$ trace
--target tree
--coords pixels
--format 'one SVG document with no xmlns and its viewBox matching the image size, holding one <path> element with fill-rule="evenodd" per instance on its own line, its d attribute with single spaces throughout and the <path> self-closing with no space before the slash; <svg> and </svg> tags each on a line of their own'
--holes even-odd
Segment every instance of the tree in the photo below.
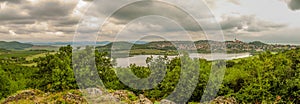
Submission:
<svg viewBox="0 0 300 104">
<path fill-rule="evenodd" d="M 11 80 L 10 82 L 8 75 L 7 77 L 7 73 L 3 70 L 2 69 L 0 65 L 0 99 L 8 96 L 11 92 L 11 87 L 10 89 L 11 84 Z"/>
<path fill-rule="evenodd" d="M 72 67 L 71 68 L 72 62 L 72 58 L 71 60 L 72 54 L 72 47 L 69 45 L 65 47 L 61 47 L 57 53 L 53 55 L 47 55 L 46 57 L 40 58 L 37 61 L 37 67 L 40 69 L 37 71 L 36 78 L 42 78 L 38 80 L 37 83 L 38 88 L 39 88 L 44 91 L 62 91 L 66 90 L 73 89 L 77 88 L 76 82 Z"/>
</svg>

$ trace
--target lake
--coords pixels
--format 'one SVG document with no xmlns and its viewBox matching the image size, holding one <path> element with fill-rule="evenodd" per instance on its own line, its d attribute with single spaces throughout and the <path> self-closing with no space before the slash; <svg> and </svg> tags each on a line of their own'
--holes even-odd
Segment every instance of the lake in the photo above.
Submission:
<svg viewBox="0 0 300 104">
<path fill-rule="evenodd" d="M 211 54 L 192 53 L 192 54 L 188 55 L 192 58 L 200 58 L 205 59 L 210 61 L 212 60 L 216 60 L 221 59 L 230 60 L 234 59 L 250 57 L 251 56 L 250 53 L 244 53 L 228 54 L 223 54 L 217 53 L 213 55 Z M 118 58 L 116 59 L 117 65 L 117 67 L 126 67 L 130 65 L 131 64 L 135 64 L 141 66 L 146 66 L 146 58 L 152 56 L 155 58 L 159 56 L 160 55 L 136 55 L 132 57 L 122 58 Z M 171 59 L 179 56 L 168 56 L 169 59 Z"/>
</svg>

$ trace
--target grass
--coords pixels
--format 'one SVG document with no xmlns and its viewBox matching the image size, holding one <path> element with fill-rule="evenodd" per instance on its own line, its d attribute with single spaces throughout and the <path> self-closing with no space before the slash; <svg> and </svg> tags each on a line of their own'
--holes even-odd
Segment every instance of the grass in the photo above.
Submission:
<svg viewBox="0 0 300 104">
<path fill-rule="evenodd" d="M 51 52 L 44 50 L 11 50 L 1 51 L 0 49 L 0 58 L 3 58 L 1 59 L 5 58 L 20 57 L 26 58 L 26 60 L 33 60 L 35 58 L 41 57 L 45 57 L 47 53 L 48 54 L 54 54 L 57 52 Z"/>
<path fill-rule="evenodd" d="M 40 46 L 36 45 L 30 48 L 26 48 L 25 50 L 42 50 L 55 51 L 59 50 L 59 47 L 57 46 L 41 46 L 43 45 Z"/>
<path fill-rule="evenodd" d="M 249 60 L 260 57 L 257 55 L 255 55 L 253 56 L 243 58 L 233 59 L 232 61 L 236 62 L 237 63 L 243 60 Z"/>
<path fill-rule="evenodd" d="M 35 51 L 21 50 L 13 50 L 15 51 L 1 52 L 0 53 L 0 58 L 5 58 L 20 57 L 25 57 L 23 58 L 30 56 L 36 55 L 39 54 L 47 52 L 45 51 Z"/>
<path fill-rule="evenodd" d="M 30 67 L 33 66 L 37 66 L 37 63 L 32 63 L 28 64 L 21 64 L 22 66 L 26 66 Z"/>
<path fill-rule="evenodd" d="M 54 54 L 57 52 L 44 52 L 46 53 L 42 53 L 34 55 L 29 56 L 25 58 L 27 61 L 33 60 L 33 59 L 41 57 L 44 57 L 48 54 Z M 30 67 L 33 66 L 37 66 L 37 63 L 30 63 L 26 64 L 21 64 L 22 66 L 26 66 Z"/>
<path fill-rule="evenodd" d="M 44 57 L 48 54 L 54 54 L 57 52 L 51 52 L 44 50 L 0 50 L 0 59 L 4 59 L 17 58 L 25 58 L 25 60 L 30 61 L 36 58 L 43 57 Z M 24 63 L 20 65 L 24 66 L 35 66 L 38 64 L 34 63 Z"/>
<path fill-rule="evenodd" d="M 55 54 L 57 52 L 45 52 L 47 53 L 42 53 L 33 55 L 26 57 L 26 60 L 32 60 L 36 58 L 43 57 L 44 57 L 48 54 Z"/>
</svg>

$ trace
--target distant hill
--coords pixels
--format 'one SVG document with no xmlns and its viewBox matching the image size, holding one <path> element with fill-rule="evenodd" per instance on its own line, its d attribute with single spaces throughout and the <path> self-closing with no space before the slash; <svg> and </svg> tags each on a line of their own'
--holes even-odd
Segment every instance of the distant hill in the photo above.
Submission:
<svg viewBox="0 0 300 104">
<path fill-rule="evenodd" d="M 10 52 L 10 50 L 5 49 L 1 48 L 0 47 L 0 52 Z"/>
<path fill-rule="evenodd" d="M 32 42 L 29 44 L 38 45 L 46 45 L 57 46 L 61 46 L 70 45 L 74 44 L 73 42 Z M 108 41 L 99 41 L 97 42 L 96 43 L 97 47 L 98 46 L 102 46 L 107 45 L 112 42 Z M 80 45 L 84 44 L 87 45 L 93 45 L 95 44 L 94 42 L 90 42 L 86 41 L 88 42 L 76 42 L 74 43 Z M 141 41 L 131 41 L 128 43 L 137 44 L 145 44 L 149 42 Z"/>
<path fill-rule="evenodd" d="M 96 46 L 99 50 L 108 52 L 111 51 L 119 51 L 119 53 L 121 53 L 129 49 L 126 48 L 131 48 L 131 55 L 152 54 L 157 54 L 155 55 L 162 54 L 172 54 L 170 55 L 176 54 L 177 50 L 177 49 L 186 50 L 197 50 L 199 54 L 200 53 L 210 53 L 211 51 L 211 44 L 219 45 L 219 46 L 223 44 L 222 42 L 209 40 L 200 40 L 192 42 L 186 41 L 159 41 L 145 42 L 144 44 L 140 44 L 129 42 L 114 42 L 101 46 Z M 288 50 L 293 49 L 300 48 L 300 46 L 292 45 L 276 45 L 268 44 L 258 41 L 249 42 L 249 43 L 241 41 L 235 40 L 237 41 L 225 41 L 226 49 L 227 53 L 240 53 L 249 52 L 254 53 L 258 52 L 265 51 L 279 52 L 283 50 Z"/>
<path fill-rule="evenodd" d="M 0 41 L 0 47 L 1 49 L 12 50 L 22 50 L 26 48 L 30 48 L 34 46 L 31 44 L 26 43 L 22 43 L 14 41 L 10 42 Z"/>
<path fill-rule="evenodd" d="M 268 44 L 258 41 L 252 41 L 254 42 L 250 42 L 248 43 L 256 46 L 261 46 L 268 45 Z"/>
<path fill-rule="evenodd" d="M 63 46 L 70 45 L 74 44 L 73 42 L 33 42 L 30 44 L 43 46 L 47 45 L 48 47 L 49 45 L 52 46 Z M 101 42 L 96 42 L 96 45 L 101 45 L 99 46 L 103 45 L 106 45 L 110 43 L 109 41 L 103 41 Z M 77 44 L 81 44 L 92 45 L 95 43 L 93 42 L 75 42 L 76 45 Z"/>
</svg>

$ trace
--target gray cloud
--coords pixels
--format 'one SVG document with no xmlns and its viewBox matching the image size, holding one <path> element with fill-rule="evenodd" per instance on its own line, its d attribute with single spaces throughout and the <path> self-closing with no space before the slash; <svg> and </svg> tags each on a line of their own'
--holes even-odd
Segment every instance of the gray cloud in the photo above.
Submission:
<svg viewBox="0 0 300 104">
<path fill-rule="evenodd" d="M 13 3 L 20 3 L 25 1 L 27 0 L 0 0 L 0 2 L 4 2 Z"/>
<path fill-rule="evenodd" d="M 58 20 L 51 21 L 51 24 L 55 26 L 72 26 L 78 24 L 78 23 L 80 19 L 80 17 L 76 16 L 67 16 L 69 17 L 65 17 Z"/>
<path fill-rule="evenodd" d="M 77 0 L 37 0 L 33 2 L 25 0 L 0 0 L 0 3 L 6 2 L 6 6 L 0 9 L 0 33 L 1 39 L 8 39 L 41 40 L 53 41 L 64 40 L 72 40 L 77 24 L 81 17 L 73 14 L 73 10 L 76 6 Z M 132 20 L 138 17 L 148 15 L 159 15 L 167 17 L 171 20 L 177 21 L 179 25 L 183 26 L 187 30 L 196 34 L 201 34 L 203 33 L 200 27 L 194 24 L 193 18 L 189 17 L 185 12 L 172 5 L 166 5 L 151 1 L 146 2 L 135 5 L 130 5 L 123 9 L 116 12 L 109 20 L 110 24 L 108 31 L 101 35 L 104 37 L 110 38 L 114 37 L 109 32 L 115 32 L 115 30 L 125 25 Z M 280 30 L 287 25 L 259 19 L 255 15 L 232 16 L 224 16 L 222 21 L 220 23 L 222 28 L 225 33 L 234 33 L 238 30 L 245 32 L 256 34 L 267 32 L 271 30 Z M 125 31 L 132 37 L 145 33 L 174 36 L 174 40 L 182 35 L 185 32 L 171 21 L 167 20 L 153 20 L 149 19 L 129 24 L 132 26 Z M 115 4 L 118 6 L 122 3 L 116 2 L 112 2 L 108 0 L 102 2 L 109 2 L 107 5 L 91 7 L 93 10 L 86 12 L 78 11 L 82 13 L 89 13 L 94 14 L 92 19 L 95 18 L 103 18 L 103 16 L 109 14 L 107 11 L 114 11 Z M 99 32 L 93 28 L 83 27 L 77 31 L 79 31 L 87 35 Z M 211 18 L 211 16 L 197 7 L 193 10 L 201 14 L 204 22 L 210 22 L 205 19 L 207 18 Z M 299 0 L 292 0 L 289 3 L 289 7 L 293 10 L 299 9 Z M 224 0 L 237 5 L 240 4 L 239 0 Z M 9 35 L 9 29 L 19 35 L 13 37 Z M 213 4 L 217 0 L 206 0 Z M 247 37 L 255 37 L 250 34 L 249 33 Z M 271 33 L 267 34 L 271 36 L 264 36 L 267 37 L 272 37 Z M 82 0 L 89 2 L 94 0 Z"/>
<path fill-rule="evenodd" d="M 299 10 L 300 8 L 300 0 L 291 0 L 288 4 L 289 8 L 292 10 Z"/>
<path fill-rule="evenodd" d="M 253 15 L 244 15 L 242 16 L 225 16 L 223 17 L 223 21 L 220 23 L 223 30 L 228 31 L 226 30 L 230 31 L 231 29 L 231 32 L 235 30 L 240 30 L 248 32 L 257 32 L 266 31 L 270 30 L 283 28 L 287 26 L 284 24 L 274 23 L 274 22 L 262 20 L 257 18 Z"/>
<path fill-rule="evenodd" d="M 237 37 L 240 39 L 247 41 L 259 40 L 260 41 L 272 43 L 293 43 L 300 44 L 299 39 L 300 38 L 299 31 L 300 28 L 288 28 L 290 29 L 285 29 L 270 31 L 266 31 L 256 34 L 241 34 Z"/>
<path fill-rule="evenodd" d="M 222 0 L 203 0 L 207 2 L 205 3 L 207 3 L 209 7 L 214 8 L 216 7 L 216 2 L 220 1 Z M 226 0 L 227 2 L 232 3 L 236 5 L 240 5 L 240 1 L 238 0 Z"/>
<path fill-rule="evenodd" d="M 241 16 L 237 17 L 231 16 L 224 16 L 222 21 L 220 23 L 223 30 L 238 28 L 241 29 L 244 23 L 252 21 L 254 17 L 252 16 Z"/>
<path fill-rule="evenodd" d="M 6 4 L 5 8 L 0 9 L 0 22 L 12 23 L 8 21 L 16 20 L 23 21 L 31 19 L 31 21 L 36 20 L 40 21 L 59 20 L 64 19 L 65 21 L 67 16 L 68 17 L 71 13 L 72 15 L 73 10 L 75 7 L 77 2 L 64 2 L 60 0 L 39 0 L 41 1 L 30 2 L 26 2 L 18 4 Z M 18 2 L 15 0 L 11 1 L 9 2 Z"/>
<path fill-rule="evenodd" d="M 38 3 L 25 6 L 24 8 L 28 10 L 29 11 L 28 13 L 33 17 L 37 19 L 43 18 L 50 19 L 54 17 L 63 17 L 67 16 L 72 13 L 73 10 L 76 5 L 76 3 L 72 2 L 62 2 L 59 0 L 43 0 L 39 2 Z M 37 5 L 39 6 L 34 6 Z"/>
<path fill-rule="evenodd" d="M 95 0 L 82 0 L 85 1 L 90 2 Z"/>
<path fill-rule="evenodd" d="M 237 5 L 240 5 L 240 1 L 238 0 L 227 0 L 227 1 Z"/>
<path fill-rule="evenodd" d="M 123 25 L 133 20 L 144 16 L 155 15 L 165 17 L 176 22 L 184 28 L 189 31 L 199 31 L 203 30 L 201 28 L 194 19 L 193 17 L 192 17 L 187 13 L 183 10 L 180 9 L 175 6 L 159 2 L 151 1 L 147 1 L 143 2 L 139 2 L 126 6 L 119 10 L 114 13 L 111 17 L 110 22 L 112 22 L 116 24 L 120 24 Z M 201 14 L 202 18 L 196 18 L 202 20 L 200 19 L 212 18 L 212 16 L 206 12 L 204 11 L 200 11 L 203 9 L 199 9 L 198 7 L 197 12 Z M 168 30 L 173 30 L 170 28 L 168 28 Z M 173 26 L 169 26 L 167 27 L 171 27 Z M 155 23 L 158 24 L 160 23 Z"/>
<path fill-rule="evenodd" d="M 294 11 L 299 10 L 300 8 L 300 0 L 279 0 L 286 3 L 289 9 L 290 9 Z"/>
<path fill-rule="evenodd" d="M 35 22 L 35 20 L 29 19 L 19 19 L 21 20 L 16 20 L 6 21 L 2 21 L 3 24 L 34 24 Z M 0 21 L 0 23 L 1 23 L 1 22 Z"/>
<path fill-rule="evenodd" d="M 141 2 L 126 6 L 127 7 L 124 7 L 120 10 L 115 13 L 114 13 L 113 17 L 120 20 L 124 20 L 126 21 L 131 20 L 137 17 L 148 15 L 158 15 L 167 17 L 171 17 L 171 19 L 185 21 L 183 20 L 187 20 L 192 19 L 188 16 L 189 14 L 177 7 L 169 4 L 160 2 L 152 1 L 147 1 L 145 2 Z M 202 17 L 201 17 L 202 19 L 206 18 L 210 18 L 213 17 L 209 14 L 205 14 L 208 12 L 202 10 L 201 12 L 201 8 L 195 8 Z"/>
<path fill-rule="evenodd" d="M 193 24 L 192 18 L 188 17 L 186 13 L 179 10 L 176 7 L 168 5 L 166 6 L 160 6 L 163 4 L 151 1 L 144 2 L 134 5 L 129 5 L 114 13 L 109 20 L 115 25 L 125 25 L 132 20 L 136 19 L 139 17 L 149 15 L 158 15 L 166 17 L 170 17 L 170 20 L 174 20 L 178 22 L 182 26 L 186 28 L 186 30 L 193 32 L 199 32 L 195 34 L 203 33 L 201 29 Z M 258 18 L 254 15 L 228 16 L 224 16 L 222 21 L 220 23 L 223 30 L 226 34 L 232 33 L 236 33 L 241 31 L 255 34 L 261 32 L 274 30 L 284 28 L 288 25 L 264 20 Z M 165 34 L 178 32 L 183 31 L 173 24 L 167 23 L 161 21 L 149 20 L 143 20 L 142 22 L 132 23 L 131 29 L 127 29 L 128 34 L 132 34 L 129 36 L 134 36 L 136 35 L 149 33 L 158 34 Z M 113 11 L 112 8 L 106 8 L 102 6 L 98 6 L 96 13 L 90 13 L 93 14 L 99 14 L 96 16 L 103 16 L 100 14 L 105 14 L 105 11 Z M 100 35 L 105 35 L 108 37 L 120 31 L 116 30 L 117 26 L 112 27 L 107 27 L 108 32 L 103 33 Z M 206 14 L 203 14 L 203 21 L 210 25 L 208 21 L 204 19 L 211 17 Z M 226 0 L 232 3 L 239 5 L 240 2 L 237 0 Z M 197 10 L 201 13 L 206 13 L 199 10 Z M 159 24 L 163 22 L 165 24 Z M 211 29 L 216 29 L 215 27 Z M 109 32 L 112 32 L 110 35 Z"/>
<path fill-rule="evenodd" d="M 1 0 L 0 3 L 3 3 L 4 6 L 0 8 L 0 18 L 1 28 L 0 33 L 4 39 L 20 39 L 24 38 L 28 39 L 35 38 L 31 36 L 35 36 L 36 40 L 46 37 L 50 38 L 54 38 L 58 37 L 65 38 L 67 34 L 74 34 L 75 29 L 74 25 L 76 25 L 80 17 L 76 16 L 73 16 L 73 10 L 77 4 L 76 0 L 65 1 L 63 0 L 38 0 L 33 2 L 25 0 Z M 13 31 L 16 35 L 8 35 L 10 34 L 9 30 Z M 48 34 L 50 36 L 44 36 Z M 46 39 L 49 40 L 51 39 Z"/>
<path fill-rule="evenodd" d="M 18 8 L 12 7 L 8 7 L 7 5 L 7 7 L 0 10 L 0 21 L 15 20 L 26 19 L 30 19 L 30 16 L 28 14 L 24 13 L 21 12 L 23 11 Z"/>
<path fill-rule="evenodd" d="M 0 28 L 0 33 L 4 34 L 8 34 L 9 32 L 9 30 Z"/>
<path fill-rule="evenodd" d="M 76 27 L 74 26 L 65 26 L 61 27 L 54 27 L 55 32 L 56 31 L 60 31 L 66 34 L 74 34 L 76 29 Z"/>
</svg>

